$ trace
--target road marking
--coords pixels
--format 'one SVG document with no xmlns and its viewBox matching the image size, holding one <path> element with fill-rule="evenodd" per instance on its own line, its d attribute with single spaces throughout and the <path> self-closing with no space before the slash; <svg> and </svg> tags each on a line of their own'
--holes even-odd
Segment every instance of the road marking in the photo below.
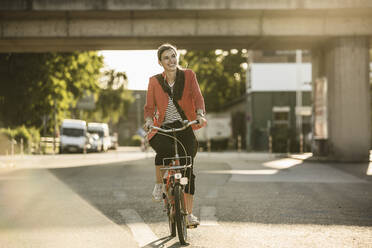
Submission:
<svg viewBox="0 0 372 248">
<path fill-rule="evenodd" d="M 123 191 L 114 191 L 113 194 L 116 199 L 123 201 L 127 200 L 127 194 Z"/>
<path fill-rule="evenodd" d="M 200 215 L 201 225 L 204 226 L 214 226 L 219 225 L 217 221 L 216 214 L 216 208 L 212 206 L 202 206 L 200 211 Z"/>
<path fill-rule="evenodd" d="M 117 211 L 122 215 L 122 216 L 127 225 L 130 229 L 133 235 L 135 240 L 136 240 L 140 247 L 144 247 L 149 244 L 156 246 L 159 245 L 155 243 L 161 243 L 161 240 L 155 235 L 147 224 L 145 224 L 143 220 L 134 209 L 121 209 Z"/>
<path fill-rule="evenodd" d="M 273 175 L 278 173 L 280 171 L 276 169 L 265 169 L 263 170 L 207 170 L 201 171 L 201 173 L 208 174 L 219 174 L 234 175 L 232 176 L 239 175 Z"/>
</svg>

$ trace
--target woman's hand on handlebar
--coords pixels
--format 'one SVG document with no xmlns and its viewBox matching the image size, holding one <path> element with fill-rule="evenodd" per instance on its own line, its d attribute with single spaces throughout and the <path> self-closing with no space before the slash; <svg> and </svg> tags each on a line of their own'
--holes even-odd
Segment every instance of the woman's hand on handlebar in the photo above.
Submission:
<svg viewBox="0 0 372 248">
<path fill-rule="evenodd" d="M 149 132 L 151 128 L 152 125 L 153 127 L 153 123 L 154 124 L 152 119 L 148 118 L 147 118 L 145 123 L 143 127 L 146 132 Z"/>
<path fill-rule="evenodd" d="M 204 119 L 206 118 L 200 115 L 197 115 L 196 120 L 198 121 L 198 125 L 202 127 L 204 126 L 207 121 L 208 120 Z"/>
</svg>

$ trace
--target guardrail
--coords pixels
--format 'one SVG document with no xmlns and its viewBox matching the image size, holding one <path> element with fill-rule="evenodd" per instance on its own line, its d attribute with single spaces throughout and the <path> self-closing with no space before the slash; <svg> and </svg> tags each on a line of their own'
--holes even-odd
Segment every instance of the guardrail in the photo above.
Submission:
<svg viewBox="0 0 372 248">
<path fill-rule="evenodd" d="M 56 138 L 50 137 L 41 137 L 40 139 L 38 153 L 46 154 L 53 153 L 58 153 L 59 150 L 60 140 L 57 136 Z"/>
<path fill-rule="evenodd" d="M 14 138 L 10 140 L 6 138 L 0 140 L 0 155 L 4 155 L 8 156 L 28 154 L 54 154 L 59 152 L 60 139 L 51 137 L 41 137 L 39 142 L 25 143 L 23 139 L 18 140 L 17 142 Z"/>
</svg>

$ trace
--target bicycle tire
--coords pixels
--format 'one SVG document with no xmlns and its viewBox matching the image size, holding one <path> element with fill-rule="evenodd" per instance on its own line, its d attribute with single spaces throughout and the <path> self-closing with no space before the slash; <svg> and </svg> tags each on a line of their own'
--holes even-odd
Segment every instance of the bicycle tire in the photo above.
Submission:
<svg viewBox="0 0 372 248">
<path fill-rule="evenodd" d="M 177 228 L 178 237 L 181 244 L 184 245 L 186 244 L 187 236 L 187 231 L 186 216 L 184 208 L 185 204 L 184 203 L 184 197 L 181 186 L 180 185 L 176 185 L 174 189 L 175 205 L 175 220 Z"/>
<path fill-rule="evenodd" d="M 176 225 L 174 217 L 174 210 L 172 210 L 172 205 L 170 204 L 168 204 L 168 216 L 169 228 L 171 236 L 174 237 L 176 236 Z"/>
</svg>

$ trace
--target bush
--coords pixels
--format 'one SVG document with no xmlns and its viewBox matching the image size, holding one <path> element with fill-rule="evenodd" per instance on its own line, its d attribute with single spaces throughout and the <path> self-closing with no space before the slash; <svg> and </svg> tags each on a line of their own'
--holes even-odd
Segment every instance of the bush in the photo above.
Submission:
<svg viewBox="0 0 372 248">
<path fill-rule="evenodd" d="M 14 138 L 14 135 L 15 131 L 8 128 L 8 129 L 3 128 L 1 129 L 0 130 L 0 134 L 1 134 L 6 137 L 9 141 Z"/>
<path fill-rule="evenodd" d="M 40 133 L 38 129 L 34 127 L 32 127 L 28 129 L 28 131 L 30 135 L 32 143 L 37 144 L 40 142 Z"/>
<path fill-rule="evenodd" d="M 0 129 L 0 135 L 7 138 L 9 143 L 12 139 L 16 140 L 18 149 L 15 150 L 19 150 L 21 142 L 22 138 L 23 140 L 23 145 L 24 149 L 26 152 L 30 152 L 29 149 L 30 148 L 32 143 L 37 144 L 40 140 L 40 136 L 39 132 L 36 128 L 32 127 L 33 128 L 26 128 L 25 126 L 21 126 L 14 129 L 10 129 L 10 128 L 6 129 L 4 128 Z M 8 144 L 6 144 L 6 146 L 11 146 Z"/>
<path fill-rule="evenodd" d="M 135 135 L 133 136 L 132 137 L 130 142 L 130 146 L 141 146 L 142 138 L 140 135 Z"/>
<path fill-rule="evenodd" d="M 23 143 L 24 147 L 27 147 L 32 141 L 32 140 L 31 136 L 29 132 L 26 128 L 25 126 L 23 126 L 16 128 L 14 133 L 14 137 L 13 137 L 17 142 L 17 144 L 21 144 L 21 140 L 23 139 Z"/>
</svg>

